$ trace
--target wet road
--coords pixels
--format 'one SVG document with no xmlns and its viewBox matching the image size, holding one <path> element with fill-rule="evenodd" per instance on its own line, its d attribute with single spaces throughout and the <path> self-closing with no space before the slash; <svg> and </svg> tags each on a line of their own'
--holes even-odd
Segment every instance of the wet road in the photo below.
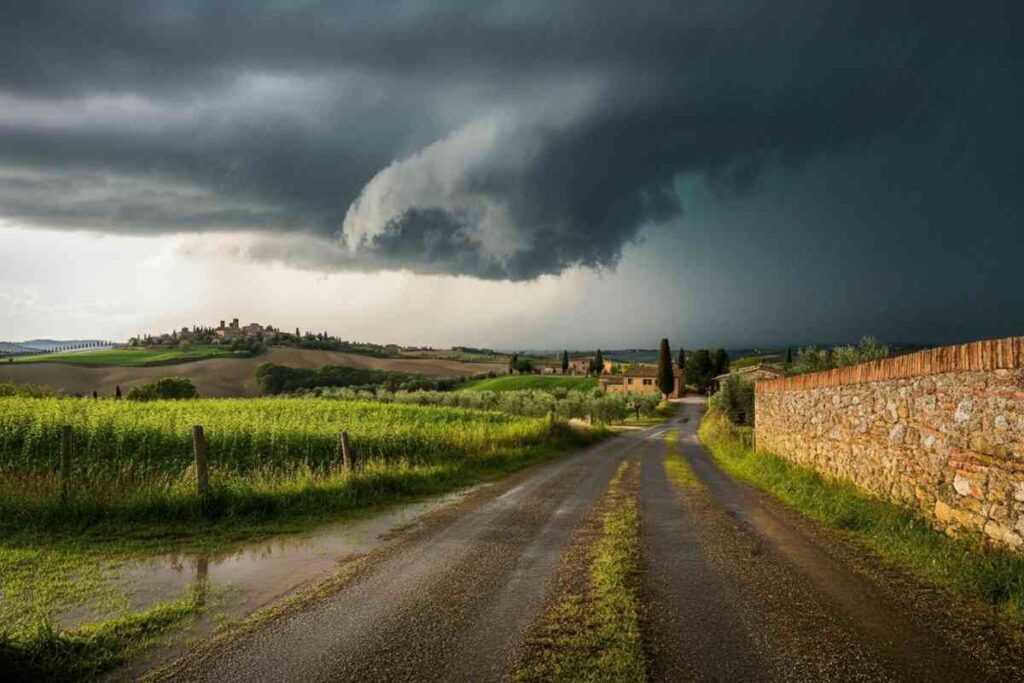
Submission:
<svg viewBox="0 0 1024 683">
<path fill-rule="evenodd" d="M 642 487 L 643 553 L 647 568 L 648 638 L 652 680 L 905 681 L 1021 680 L 1021 652 L 993 633 L 968 635 L 970 627 L 953 622 L 935 591 L 922 590 L 926 597 L 914 600 L 914 591 L 924 588 L 905 576 L 904 583 L 873 580 L 859 567 L 872 562 L 853 546 L 815 527 L 763 493 L 735 481 L 719 469 L 695 435 L 705 405 L 698 401 L 687 401 L 676 419 L 680 448 L 703 486 L 678 492 L 666 478 L 661 452 L 647 448 L 643 454 Z"/>
<path fill-rule="evenodd" d="M 644 635 L 651 681 L 718 680 L 820 681 L 1015 680 L 1020 653 L 995 642 L 981 629 L 950 622 L 935 594 L 919 600 L 905 585 L 870 578 L 861 553 L 720 471 L 694 436 L 704 405 L 689 400 L 672 423 L 622 435 L 574 455 L 509 478 L 463 504 L 455 515 L 401 542 L 335 594 L 227 644 L 188 658 L 172 672 L 175 680 L 236 681 L 509 681 L 527 628 L 542 615 L 560 558 L 624 458 L 637 458 L 642 464 L 640 495 L 645 611 Z M 703 485 L 679 493 L 666 477 L 662 464 L 666 431 L 679 431 L 679 445 Z"/>
<path fill-rule="evenodd" d="M 252 635 L 205 655 L 187 660 L 172 675 L 177 680 L 234 681 L 472 681 L 508 679 L 526 627 L 542 609 L 547 586 L 573 531 L 600 497 L 622 459 L 644 444 L 650 430 L 605 441 L 584 451 L 507 480 L 477 501 L 467 501 L 466 509 L 453 521 L 403 544 L 343 590 L 308 609 L 279 620 Z"/>
</svg>

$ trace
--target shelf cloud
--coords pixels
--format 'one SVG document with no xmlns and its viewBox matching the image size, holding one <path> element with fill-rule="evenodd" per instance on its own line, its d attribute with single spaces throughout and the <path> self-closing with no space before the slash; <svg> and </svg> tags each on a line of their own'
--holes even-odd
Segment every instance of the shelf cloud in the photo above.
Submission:
<svg viewBox="0 0 1024 683">
<path fill-rule="evenodd" d="M 927 2 L 714 1 L 564 2 L 234 2 L 60 2 L 8 0 L 0 22 L 0 220 L 33 226 L 135 234 L 244 231 L 268 236 L 251 257 L 289 261 L 324 270 L 402 270 L 523 281 L 577 267 L 614 268 L 625 246 L 639 238 L 644 228 L 685 214 L 674 183 L 683 175 L 699 175 L 723 195 L 749 192 L 770 168 L 792 166 L 897 132 L 909 136 L 954 116 L 959 79 L 979 61 L 1021 66 L 1020 4 L 987 3 L 971 8 L 969 18 L 954 4 Z"/>
</svg>

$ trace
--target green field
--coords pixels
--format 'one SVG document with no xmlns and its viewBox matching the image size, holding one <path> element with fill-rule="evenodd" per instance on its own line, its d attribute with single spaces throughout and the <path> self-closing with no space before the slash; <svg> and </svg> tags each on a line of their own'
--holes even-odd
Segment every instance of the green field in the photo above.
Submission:
<svg viewBox="0 0 1024 683">
<path fill-rule="evenodd" d="M 596 432 L 572 428 L 564 422 L 469 409 L 317 399 L 277 398 L 133 402 L 129 401 L 17 397 L 0 399 L 0 668 L 33 680 L 90 680 L 118 665 L 162 633 L 188 622 L 205 607 L 187 595 L 134 613 L 125 594 L 110 588 L 104 579 L 120 567 L 149 556 L 198 551 L 230 552 L 243 542 L 307 528 L 342 515 L 419 496 L 441 493 L 506 474 L 590 441 Z M 210 455 L 210 492 L 204 500 L 198 494 L 191 439 L 192 425 L 204 426 Z M 67 632 L 53 622 L 66 609 L 98 602 L 110 606 L 110 616 Z M 58 469 L 61 425 L 71 425 L 74 435 L 69 497 L 61 504 Z M 342 468 L 337 447 L 341 430 L 347 431 L 358 465 L 353 471 Z"/>
<path fill-rule="evenodd" d="M 746 367 L 758 365 L 764 363 L 769 364 L 781 362 L 781 356 L 778 354 L 767 354 L 756 356 L 745 356 L 737 359 L 730 362 L 730 370 L 737 370 Z"/>
<path fill-rule="evenodd" d="M 465 384 L 462 390 L 471 391 L 482 391 L 503 392 L 523 390 L 551 390 L 555 389 L 578 390 L 585 390 L 597 387 L 597 379 L 590 377 L 554 375 L 511 375 L 474 381 Z"/>
<path fill-rule="evenodd" d="M 349 433 L 352 447 L 369 469 L 385 472 L 451 465 L 483 455 L 545 446 L 553 442 L 549 424 L 544 420 L 466 409 L 314 399 L 241 399 L 135 402 L 40 398 L 0 398 L 0 518 L 6 513 L 40 521 L 56 516 L 81 521 L 110 514 L 157 519 L 195 515 L 191 435 L 192 425 L 203 425 L 210 450 L 213 488 L 208 508 L 228 515 L 274 513 L 285 499 L 297 503 L 304 498 L 296 483 L 312 491 L 322 482 L 333 487 L 339 465 L 337 440 L 342 429 Z M 74 433 L 73 482 L 71 500 L 63 507 L 56 505 L 58 484 L 54 469 L 60 449 L 60 426 L 70 424 Z"/>
<path fill-rule="evenodd" d="M 67 352 L 18 357 L 14 359 L 14 363 L 62 363 L 90 367 L 141 367 L 167 365 L 211 358 L 236 357 L 230 349 L 216 346 L 197 346 L 186 350 L 174 349 L 121 348 L 90 351 Z"/>
</svg>

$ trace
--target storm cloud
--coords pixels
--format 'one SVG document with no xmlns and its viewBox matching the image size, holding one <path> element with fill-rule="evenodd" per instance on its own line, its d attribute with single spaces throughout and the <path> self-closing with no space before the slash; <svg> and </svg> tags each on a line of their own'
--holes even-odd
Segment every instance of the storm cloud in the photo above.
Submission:
<svg viewBox="0 0 1024 683">
<path fill-rule="evenodd" d="M 0 219 L 27 225 L 114 232 L 260 231 L 271 237 L 256 254 L 328 269 L 395 269 L 523 281 L 574 267 L 610 268 L 647 225 L 664 222 L 685 212 L 673 185 L 680 176 L 697 174 L 723 194 L 749 192 L 767 168 L 796 166 L 881 137 L 933 135 L 955 117 L 964 79 L 988 67 L 1008 69 L 1020 94 L 1020 4 L 915 2 L 725 1 L 395 2 L 142 2 L 7 0 L 0 11 Z M 332 243 L 316 257 L 299 244 L 305 239 Z"/>
</svg>

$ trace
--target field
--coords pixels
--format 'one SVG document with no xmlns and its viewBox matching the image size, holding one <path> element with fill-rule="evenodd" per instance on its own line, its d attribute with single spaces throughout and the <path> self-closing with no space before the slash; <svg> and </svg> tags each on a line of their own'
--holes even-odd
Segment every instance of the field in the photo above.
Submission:
<svg viewBox="0 0 1024 683">
<path fill-rule="evenodd" d="M 112 396 L 117 385 L 124 389 L 169 375 L 182 376 L 191 379 L 202 397 L 241 397 L 259 395 L 255 374 L 257 367 L 266 362 L 294 367 L 315 369 L 327 365 L 335 365 L 421 374 L 434 377 L 468 376 L 492 370 L 506 370 L 505 364 L 469 363 L 456 361 L 402 358 L 379 358 L 349 353 L 291 348 L 274 348 L 264 354 L 248 358 L 215 357 L 179 363 L 170 367 L 139 367 L 117 366 L 94 367 L 62 362 L 55 356 L 46 363 L 0 363 L 0 382 L 14 382 L 46 385 L 69 394 L 91 395 L 94 390 L 102 396 Z"/>
<path fill-rule="evenodd" d="M 767 354 L 765 355 L 745 356 L 736 359 L 730 362 L 730 369 L 735 370 L 764 363 L 777 363 L 781 362 L 782 358 L 779 354 Z"/>
<path fill-rule="evenodd" d="M 214 346 L 197 346 L 187 350 L 172 349 L 128 348 L 106 349 L 91 351 L 80 351 L 17 357 L 13 363 L 60 363 L 88 367 L 146 367 L 175 364 L 213 358 L 234 357 L 230 349 Z"/>
<path fill-rule="evenodd" d="M 597 380 L 591 377 L 550 375 L 507 375 L 494 378 L 480 380 L 466 384 L 463 389 L 469 391 L 486 391 L 501 392 L 525 390 L 550 390 L 555 389 L 578 390 L 597 388 Z"/>
<path fill-rule="evenodd" d="M 338 441 L 341 430 L 349 432 L 352 448 L 369 472 L 385 473 L 452 465 L 487 456 L 548 445 L 554 441 L 547 421 L 465 409 L 311 399 L 207 400 L 147 402 L 0 398 L 0 511 L 43 523 L 56 517 L 80 521 L 110 516 L 137 519 L 189 518 L 198 514 L 192 459 L 191 426 L 203 425 L 210 450 L 212 492 L 205 511 L 228 515 L 273 515 L 288 506 L 315 509 L 320 485 L 331 488 L 350 479 L 340 469 Z M 75 437 L 71 498 L 65 506 L 58 505 L 58 478 L 54 471 L 60 447 L 61 425 L 71 425 Z"/>
<path fill-rule="evenodd" d="M 560 422 L 468 409 L 315 399 L 244 399 L 137 402 L 62 398 L 0 398 L 0 621 L 0 665 L 29 670 L 39 679 L 91 678 L 125 660 L 161 633 L 187 622 L 203 609 L 203 603 L 185 596 L 138 613 L 132 610 L 126 596 L 106 583 L 118 568 L 147 557 L 196 551 L 229 553 L 240 544 L 286 532 L 295 532 L 351 512 L 462 487 L 505 474 L 589 441 L 592 434 Z M 210 491 L 204 498 L 198 492 L 191 437 L 192 425 L 203 425 L 210 455 Z M 56 616 L 79 605 L 109 603 L 109 618 L 68 631 L 56 627 Z M 69 496 L 62 503 L 59 470 L 62 425 L 73 427 Z M 338 450 L 340 431 L 347 430 L 358 467 L 343 469 Z"/>
</svg>

